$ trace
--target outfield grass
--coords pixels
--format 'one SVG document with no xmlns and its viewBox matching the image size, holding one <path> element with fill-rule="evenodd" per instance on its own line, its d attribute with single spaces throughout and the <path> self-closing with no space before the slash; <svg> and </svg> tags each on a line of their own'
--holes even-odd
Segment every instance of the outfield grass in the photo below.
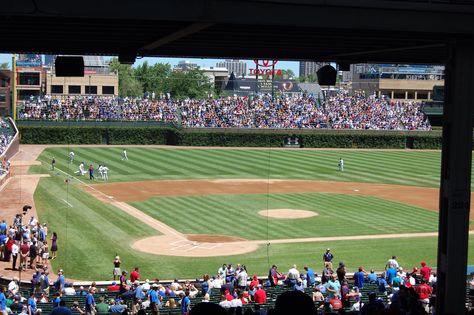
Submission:
<svg viewBox="0 0 474 315">
<path fill-rule="evenodd" d="M 67 163 L 68 148 L 47 149 L 40 157 L 45 165 L 33 168 L 32 172 L 52 174 L 52 178 L 42 178 L 35 194 L 35 202 L 40 219 L 48 223 L 51 231 L 58 231 L 59 257 L 52 262 L 54 268 L 64 268 L 68 278 L 89 280 L 110 279 L 114 254 L 121 255 L 124 269 L 129 270 L 136 265 L 141 267 L 143 278 L 171 279 L 175 277 L 194 278 L 205 273 L 215 273 L 220 264 L 230 262 L 247 264 L 250 273 L 266 275 L 269 264 L 276 263 L 285 271 L 295 262 L 300 268 L 305 264 L 321 269 L 321 255 L 326 247 L 332 247 L 336 261 L 344 260 L 352 272 L 359 264 L 369 268 L 382 269 L 389 256 L 397 254 L 402 265 L 410 268 L 423 260 L 435 265 L 437 241 L 434 237 L 403 239 L 387 239 L 270 245 L 261 247 L 253 253 L 226 257 L 192 258 L 159 256 L 138 252 L 130 248 L 130 243 L 137 239 L 159 234 L 120 210 L 102 203 L 81 190 L 75 181 L 68 185 L 64 183 L 65 177 L 59 172 L 51 172 L 49 162 L 54 155 L 58 167 L 72 174 L 76 170 L 79 161 L 96 164 L 104 162 L 109 165 L 111 181 L 129 181 L 161 179 L 208 178 L 267 178 L 310 179 L 385 183 L 437 187 L 439 179 L 440 152 L 430 151 L 299 151 L 167 149 L 128 148 L 129 161 L 120 161 L 121 148 L 75 148 L 76 162 L 73 166 Z M 257 210 L 287 207 L 317 211 L 321 215 L 310 219 L 292 220 L 292 227 L 288 229 L 287 220 L 269 219 L 269 238 L 295 237 L 329 235 L 345 235 L 436 230 L 436 213 L 371 197 L 316 193 L 230 196 L 175 197 L 157 198 L 134 205 L 185 233 L 209 233 L 228 234 L 232 231 L 240 231 L 235 235 L 253 239 L 266 238 L 267 219 L 254 216 Z M 337 161 L 341 155 L 345 160 L 345 173 L 337 172 Z M 469 260 L 474 259 L 473 242 L 471 236 Z M 224 217 L 226 209 L 231 218 Z M 314 228 L 307 222 L 314 223 Z"/>
<path fill-rule="evenodd" d="M 71 148 L 76 154 L 75 164 L 68 164 L 68 148 L 49 148 L 40 156 L 40 160 L 49 163 L 54 156 L 58 167 L 66 170 L 73 175 L 82 160 L 86 165 L 93 164 L 95 168 L 99 164 L 107 163 L 109 170 L 110 181 L 134 181 L 158 179 L 211 178 L 259 178 L 282 179 L 304 179 L 382 183 L 434 187 L 439 187 L 440 169 L 440 151 L 392 151 L 316 150 L 235 150 L 136 148 L 127 148 L 130 161 L 121 161 L 121 148 Z M 337 163 L 341 156 L 345 162 L 345 169 L 343 173 L 337 171 Z"/>
<path fill-rule="evenodd" d="M 136 202 L 130 203 L 142 211 L 186 234 L 214 234 L 229 235 L 256 240 L 289 238 L 377 234 L 437 231 L 438 213 L 424 209 L 369 196 L 348 195 L 329 193 L 295 193 L 289 194 L 255 195 L 223 195 L 164 197 L 155 197 L 143 202 Z M 262 217 L 258 213 L 261 209 L 299 209 L 317 212 L 320 216 L 298 219 L 279 219 Z M 392 224 L 390 223 L 409 219 L 409 224 Z"/>
</svg>

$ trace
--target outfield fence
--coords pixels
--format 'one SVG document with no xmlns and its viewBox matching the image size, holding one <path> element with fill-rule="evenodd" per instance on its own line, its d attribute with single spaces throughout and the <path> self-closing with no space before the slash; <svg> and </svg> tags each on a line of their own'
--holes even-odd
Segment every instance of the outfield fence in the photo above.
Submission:
<svg viewBox="0 0 474 315">
<path fill-rule="evenodd" d="M 92 125 L 86 124 L 42 124 L 36 125 L 32 123 L 26 124 L 20 123 L 21 143 L 26 144 L 115 144 L 119 145 L 126 144 L 192 146 L 247 147 L 286 147 L 290 141 L 298 147 L 309 148 L 360 148 L 411 149 L 441 149 L 441 131 L 367 131 L 363 130 L 291 129 L 243 129 L 231 128 L 227 129 L 219 128 L 177 128 L 173 126 L 167 127 L 150 124 L 143 125 L 132 123 L 133 127 L 126 124 L 106 124 L 98 123 Z"/>
</svg>

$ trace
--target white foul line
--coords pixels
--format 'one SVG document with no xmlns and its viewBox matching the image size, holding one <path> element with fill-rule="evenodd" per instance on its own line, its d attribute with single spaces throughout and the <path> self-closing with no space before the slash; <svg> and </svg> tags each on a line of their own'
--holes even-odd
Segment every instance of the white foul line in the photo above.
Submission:
<svg viewBox="0 0 474 315">
<path fill-rule="evenodd" d="M 97 192 L 103 195 L 108 198 L 110 198 L 112 197 L 108 195 L 99 190 L 98 190 L 85 182 L 71 175 L 57 167 L 55 167 L 55 170 L 57 170 L 63 173 L 69 178 L 70 178 L 74 179 L 78 181 L 84 185 Z M 47 162 L 40 159 L 39 160 L 47 164 L 48 166 L 48 163 Z"/>
<path fill-rule="evenodd" d="M 61 199 L 70 207 L 73 208 L 72 204 L 71 204 L 67 201 L 65 199 Z"/>
</svg>

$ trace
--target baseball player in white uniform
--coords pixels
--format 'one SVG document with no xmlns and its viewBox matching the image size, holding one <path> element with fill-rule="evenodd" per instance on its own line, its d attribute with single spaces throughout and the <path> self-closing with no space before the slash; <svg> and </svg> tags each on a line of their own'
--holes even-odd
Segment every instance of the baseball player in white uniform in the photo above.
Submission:
<svg viewBox="0 0 474 315">
<path fill-rule="evenodd" d="M 338 163 L 338 168 L 340 172 L 341 170 L 341 173 L 344 169 L 344 161 L 341 157 Z"/>
<path fill-rule="evenodd" d="M 107 166 L 104 164 L 102 167 L 102 177 L 104 181 L 108 181 L 108 170 L 109 170 Z"/>
<path fill-rule="evenodd" d="M 99 164 L 97 170 L 101 178 L 103 179 L 103 166 Z"/>
<path fill-rule="evenodd" d="M 75 156 L 75 154 L 72 150 L 69 154 L 69 163 L 73 163 Z"/>
<path fill-rule="evenodd" d="M 80 175 L 83 176 L 87 173 L 84 168 L 84 164 L 82 161 L 79 166 L 79 170 L 75 172 L 76 175 Z"/>
<path fill-rule="evenodd" d="M 128 158 L 126 149 L 123 149 L 122 156 L 122 160 L 128 160 Z"/>
</svg>

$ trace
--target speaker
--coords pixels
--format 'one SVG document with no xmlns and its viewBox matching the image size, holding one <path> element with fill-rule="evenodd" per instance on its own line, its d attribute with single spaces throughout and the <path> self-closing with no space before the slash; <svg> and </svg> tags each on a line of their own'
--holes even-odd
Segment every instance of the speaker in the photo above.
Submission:
<svg viewBox="0 0 474 315">
<path fill-rule="evenodd" d="M 339 62 L 338 64 L 340 72 L 341 71 L 350 71 L 350 63 L 344 62 Z"/>
<path fill-rule="evenodd" d="M 84 60 L 82 56 L 57 56 L 55 62 L 55 73 L 56 77 L 84 77 Z"/>
<path fill-rule="evenodd" d="M 317 71 L 317 74 L 319 85 L 324 86 L 332 86 L 336 84 L 337 72 L 335 68 L 329 65 L 326 65 L 322 67 Z"/>
<path fill-rule="evenodd" d="M 120 64 L 125 64 L 132 65 L 135 63 L 136 59 L 136 54 L 132 53 L 123 53 L 119 54 L 118 60 Z"/>
</svg>

